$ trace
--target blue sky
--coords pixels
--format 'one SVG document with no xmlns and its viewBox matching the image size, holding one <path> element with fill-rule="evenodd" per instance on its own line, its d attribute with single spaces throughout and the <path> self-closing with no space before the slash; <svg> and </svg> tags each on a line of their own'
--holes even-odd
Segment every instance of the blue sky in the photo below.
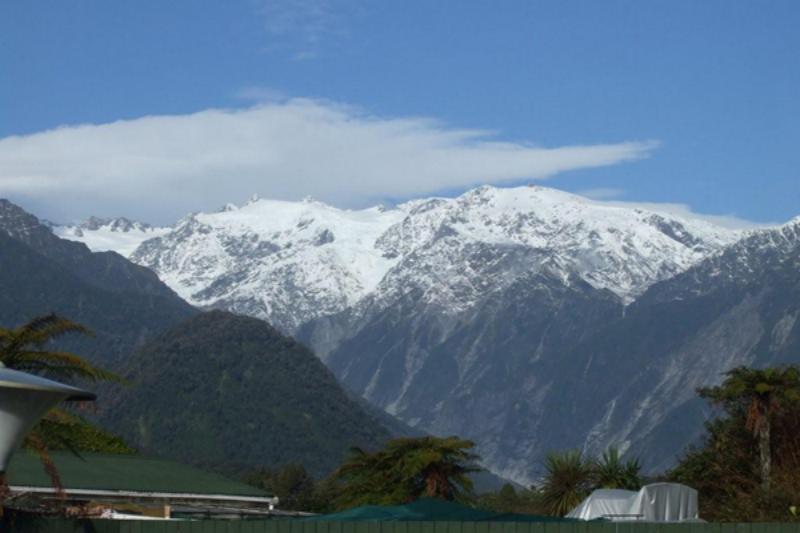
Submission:
<svg viewBox="0 0 800 533">
<path fill-rule="evenodd" d="M 487 181 L 505 185 L 542 179 L 541 184 L 615 200 L 682 203 L 701 213 L 735 216 L 761 222 L 783 221 L 800 213 L 800 3 L 793 1 L 416 1 L 300 0 L 73 2 L 28 0 L 0 3 L 0 193 L 50 217 L 122 214 L 165 219 L 227 201 L 241 201 L 246 192 L 290 198 L 308 193 L 345 206 L 440 192 L 454 193 L 482 181 L 471 169 L 485 172 Z M 576 164 L 549 161 L 563 153 L 526 153 L 529 148 L 585 147 L 566 153 Z M 259 129 L 258 121 L 285 125 L 287 135 Z M 317 121 L 332 132 L 317 142 L 306 131 L 318 132 Z M 416 173 L 415 161 L 420 161 L 419 180 L 400 187 L 404 175 Z M 159 183 L 161 201 L 142 206 Z M 205 161 L 201 156 L 217 150 L 216 141 L 230 147 Z M 232 141 L 242 136 L 253 152 L 242 151 Z M 365 153 L 358 152 L 374 137 L 382 140 Z M 275 151 L 268 143 L 278 135 L 284 148 Z M 58 188 L 79 188 L 73 199 Z M 155 148 L 147 140 L 165 136 Z M 228 184 L 229 188 L 208 186 L 213 181 Z M 385 174 L 378 155 L 386 153 Z M 404 174 L 387 171 L 400 165 Z M 195 163 L 177 165 L 181 157 Z"/>
</svg>

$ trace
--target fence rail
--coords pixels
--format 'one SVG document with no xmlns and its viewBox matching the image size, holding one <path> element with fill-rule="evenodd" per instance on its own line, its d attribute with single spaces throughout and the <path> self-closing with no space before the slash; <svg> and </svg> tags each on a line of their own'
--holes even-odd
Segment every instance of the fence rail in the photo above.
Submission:
<svg viewBox="0 0 800 533">
<path fill-rule="evenodd" d="M 270 520 L 258 521 L 252 520 L 230 521 L 212 520 L 187 522 L 169 521 L 116 521 L 108 520 L 86 521 L 48 520 L 20 531 L 40 531 L 44 533 L 293 533 L 800 533 L 800 523 L 723 523 L 662 524 L 650 523 L 516 523 L 486 522 L 307 522 L 287 520 Z"/>
</svg>

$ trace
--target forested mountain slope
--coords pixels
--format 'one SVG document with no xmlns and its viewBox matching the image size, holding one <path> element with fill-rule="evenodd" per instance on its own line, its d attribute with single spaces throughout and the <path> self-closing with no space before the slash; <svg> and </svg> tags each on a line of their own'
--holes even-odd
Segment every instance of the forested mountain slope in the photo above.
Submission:
<svg viewBox="0 0 800 533">
<path fill-rule="evenodd" d="M 306 347 L 283 335 L 261 320 L 218 311 L 198 315 L 178 325 L 149 342 L 126 360 L 124 375 L 132 384 L 111 399 L 102 421 L 142 450 L 210 467 L 238 472 L 259 466 L 273 467 L 298 461 L 316 475 L 326 474 L 338 466 L 351 446 L 376 447 L 390 435 L 384 426 L 347 395 L 330 371 Z"/>
</svg>

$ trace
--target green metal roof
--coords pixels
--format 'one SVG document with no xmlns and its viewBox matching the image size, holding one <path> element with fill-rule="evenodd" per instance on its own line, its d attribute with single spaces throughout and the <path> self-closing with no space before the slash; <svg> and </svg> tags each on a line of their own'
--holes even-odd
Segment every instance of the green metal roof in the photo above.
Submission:
<svg viewBox="0 0 800 533">
<path fill-rule="evenodd" d="M 86 489 L 120 491 L 150 492 L 263 497 L 271 496 L 259 489 L 214 473 L 207 472 L 193 467 L 161 459 L 147 458 L 142 456 L 83 453 L 79 457 L 69 452 L 50 452 L 65 489 Z M 37 455 L 27 450 L 20 450 L 12 458 L 7 472 L 9 484 L 13 486 L 52 487 L 51 483 Z"/>
</svg>

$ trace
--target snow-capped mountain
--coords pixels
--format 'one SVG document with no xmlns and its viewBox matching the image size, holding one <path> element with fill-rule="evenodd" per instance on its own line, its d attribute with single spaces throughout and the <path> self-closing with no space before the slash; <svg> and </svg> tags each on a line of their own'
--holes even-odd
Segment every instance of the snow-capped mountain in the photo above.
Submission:
<svg viewBox="0 0 800 533">
<path fill-rule="evenodd" d="M 718 383 L 723 372 L 734 366 L 800 362 L 800 223 L 795 221 L 779 228 L 754 231 L 674 276 L 655 283 L 628 305 L 613 291 L 593 285 L 584 277 L 557 269 L 525 270 L 518 265 L 535 264 L 526 249 L 511 252 L 483 242 L 459 264 L 454 261 L 449 279 L 458 278 L 475 258 L 503 258 L 495 263 L 503 273 L 518 268 L 520 273 L 498 290 L 487 290 L 466 309 L 449 309 L 433 303 L 425 284 L 415 285 L 413 276 L 404 277 L 405 291 L 383 301 L 376 294 L 363 300 L 353 309 L 306 324 L 299 332 L 300 338 L 326 349 L 326 363 L 349 387 L 410 424 L 435 433 L 464 435 L 479 443 L 480 454 L 497 473 L 525 484 L 536 480 L 541 459 L 548 450 L 582 448 L 593 455 L 614 444 L 640 457 L 648 469 L 664 470 L 700 434 L 706 410 L 694 391 L 697 387 Z M 489 267 L 474 279 L 494 278 Z"/>
<path fill-rule="evenodd" d="M 164 233 L 142 242 L 129 258 L 152 269 L 174 290 L 195 305 L 225 308 L 265 319 L 310 345 L 346 385 L 380 407 L 422 430 L 473 438 L 490 468 L 523 484 L 536 479 L 538 461 L 548 449 L 582 447 L 591 452 L 613 443 L 638 451 L 648 466 L 665 466 L 648 451 L 672 446 L 669 463 L 696 432 L 668 430 L 677 419 L 699 429 L 698 406 L 689 402 L 697 382 L 713 382 L 730 358 L 713 353 L 713 343 L 742 355 L 736 361 L 757 361 L 748 348 L 724 341 L 719 329 L 706 339 L 704 328 L 723 307 L 711 307 L 704 316 L 689 312 L 680 301 L 703 307 L 704 294 L 724 299 L 726 281 L 751 271 L 750 283 L 758 283 L 773 257 L 796 257 L 792 225 L 749 233 L 727 229 L 703 220 L 640 208 L 612 205 L 541 187 L 498 188 L 481 187 L 454 198 L 419 199 L 391 208 L 343 210 L 316 201 L 288 202 L 255 199 L 240 207 L 229 205 L 218 212 L 189 215 Z M 706 354 L 680 347 L 684 341 L 706 347 Z M 659 385 L 660 371 L 671 372 L 668 385 Z M 695 372 L 690 376 L 678 370 L 682 360 Z M 696 319 L 687 330 L 680 324 Z M 670 311 L 659 315 L 662 304 Z"/>
<path fill-rule="evenodd" d="M 149 224 L 131 220 L 125 217 L 109 218 L 101 218 L 92 216 L 80 224 L 74 225 L 64 225 L 50 224 L 52 231 L 58 236 L 65 239 L 83 242 L 93 251 L 116 251 L 127 258 L 145 240 L 167 233 L 170 228 L 160 227 L 154 227 Z"/>
<path fill-rule="evenodd" d="M 523 273 L 546 271 L 562 277 L 576 276 L 598 289 L 607 289 L 628 303 L 653 283 L 682 271 L 738 237 L 738 233 L 698 219 L 687 219 L 640 209 L 612 206 L 544 187 L 495 188 L 481 187 L 456 198 L 436 198 L 412 201 L 390 209 L 343 210 L 314 201 L 288 202 L 256 199 L 239 208 L 230 204 L 220 212 L 191 214 L 169 229 L 137 226 L 121 233 L 109 220 L 58 231 L 60 236 L 81 240 L 95 250 L 112 248 L 157 272 L 162 279 L 188 301 L 203 307 L 222 307 L 266 319 L 290 334 L 311 319 L 341 312 L 365 298 L 388 301 L 411 284 L 426 292 L 426 298 L 451 312 L 466 309 L 488 291 L 501 290 Z M 150 239 L 131 251 L 138 239 Z"/>
<path fill-rule="evenodd" d="M 399 207 L 406 216 L 381 236 L 376 245 L 387 257 L 400 258 L 396 266 L 387 272 L 374 297 L 389 301 L 412 286 L 424 290 L 426 302 L 441 306 L 445 312 L 457 313 L 467 309 L 490 292 L 504 289 L 521 276 L 545 272 L 565 280 L 575 276 L 597 289 L 606 289 L 627 304 L 653 283 L 681 272 L 740 236 L 737 232 L 717 227 L 701 220 L 686 220 L 636 208 L 618 207 L 591 201 L 575 195 L 541 187 L 524 187 L 508 189 L 481 187 L 454 199 L 435 199 L 411 202 Z"/>
<path fill-rule="evenodd" d="M 254 199 L 238 209 L 230 205 L 217 213 L 193 214 L 181 220 L 166 234 L 143 243 L 130 257 L 133 261 L 151 268 L 169 285 L 188 301 L 203 307 L 220 307 L 265 319 L 284 331 L 292 333 L 307 320 L 344 310 L 375 289 L 385 274 L 398 260 L 387 255 L 376 246 L 377 239 L 390 227 L 402 220 L 403 211 L 374 208 L 357 211 L 342 210 L 311 200 L 290 202 Z"/>
</svg>

